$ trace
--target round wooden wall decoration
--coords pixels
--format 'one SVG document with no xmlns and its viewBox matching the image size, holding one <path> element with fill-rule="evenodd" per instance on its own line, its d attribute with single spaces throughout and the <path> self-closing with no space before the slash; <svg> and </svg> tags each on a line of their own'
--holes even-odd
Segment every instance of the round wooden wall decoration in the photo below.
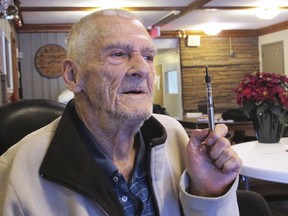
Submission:
<svg viewBox="0 0 288 216">
<path fill-rule="evenodd" d="M 43 46 L 36 52 L 35 57 L 35 65 L 40 74 L 46 77 L 50 78 L 54 78 L 58 77 L 62 75 L 62 62 L 66 57 L 66 50 L 62 46 L 55 44 L 48 44 Z"/>
</svg>

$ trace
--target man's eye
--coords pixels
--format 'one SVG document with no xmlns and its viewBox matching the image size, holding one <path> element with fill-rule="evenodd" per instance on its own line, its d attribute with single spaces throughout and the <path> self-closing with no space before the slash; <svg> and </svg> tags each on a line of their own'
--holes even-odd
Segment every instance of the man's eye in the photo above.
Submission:
<svg viewBox="0 0 288 216">
<path fill-rule="evenodd" d="M 148 54 L 149 55 L 144 55 L 144 58 L 148 61 L 153 61 L 154 59 L 154 55 Z"/>
<path fill-rule="evenodd" d="M 120 57 L 127 56 L 127 54 L 123 52 L 117 51 L 119 52 L 114 52 L 110 54 L 110 56 L 115 57 Z"/>
</svg>

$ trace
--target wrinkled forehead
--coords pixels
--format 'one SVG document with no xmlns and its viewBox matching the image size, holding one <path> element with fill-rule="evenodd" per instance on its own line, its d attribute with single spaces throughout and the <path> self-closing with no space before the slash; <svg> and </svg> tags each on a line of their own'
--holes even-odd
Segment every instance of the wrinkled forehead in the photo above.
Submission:
<svg viewBox="0 0 288 216">
<path fill-rule="evenodd" d="M 137 46 L 147 47 L 154 48 L 153 42 L 151 37 L 142 23 L 137 19 L 128 18 L 119 16 L 103 16 L 93 17 L 91 16 L 87 19 L 83 20 L 74 27 L 69 41 L 68 42 L 68 54 L 73 57 L 81 58 L 89 52 L 86 51 L 92 51 L 88 53 L 90 53 L 100 49 L 108 43 L 126 41 L 126 44 L 128 40 L 131 45 L 133 44 Z"/>
<path fill-rule="evenodd" d="M 138 34 L 142 34 L 146 36 L 150 36 L 149 35 L 143 24 L 138 20 L 136 19 L 131 19 L 123 17 L 117 16 L 105 16 L 103 17 L 98 17 L 95 21 L 95 27 L 97 30 L 101 35 L 101 36 L 105 36 L 111 34 L 115 34 L 123 32 L 133 32 Z"/>
<path fill-rule="evenodd" d="M 119 17 L 102 17 L 96 22 L 101 24 L 97 28 L 98 34 L 98 38 L 93 42 L 99 43 L 98 45 L 104 46 L 110 43 L 119 43 L 123 42 L 143 47 L 148 47 L 153 50 L 154 46 L 151 37 L 143 25 L 139 20 L 135 19 L 130 19 Z"/>
</svg>

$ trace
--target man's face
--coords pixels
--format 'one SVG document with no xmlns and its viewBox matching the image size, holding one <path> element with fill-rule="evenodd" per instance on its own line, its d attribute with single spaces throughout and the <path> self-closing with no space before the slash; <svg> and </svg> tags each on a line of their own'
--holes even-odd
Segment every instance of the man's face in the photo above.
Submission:
<svg viewBox="0 0 288 216">
<path fill-rule="evenodd" d="M 89 100 L 93 110 L 112 114 L 124 118 L 148 118 L 151 114 L 153 99 L 153 87 L 155 76 L 153 61 L 155 54 L 155 50 L 150 37 L 146 30 L 138 21 L 117 17 L 101 18 L 100 26 L 101 30 L 101 34 L 100 38 L 96 38 L 91 47 L 94 53 L 87 53 L 86 63 L 82 65 L 81 75 L 80 73 L 83 88 Z"/>
</svg>

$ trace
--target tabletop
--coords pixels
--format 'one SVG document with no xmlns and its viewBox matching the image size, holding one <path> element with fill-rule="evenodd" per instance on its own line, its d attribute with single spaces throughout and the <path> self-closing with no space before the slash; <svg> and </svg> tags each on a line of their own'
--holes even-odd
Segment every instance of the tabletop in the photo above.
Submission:
<svg viewBox="0 0 288 216">
<path fill-rule="evenodd" d="M 256 141 L 247 142 L 234 145 L 232 147 L 237 153 L 243 162 L 243 166 L 241 170 L 240 174 L 249 177 L 276 182 L 283 183 L 288 183 L 288 137 L 280 139 L 279 143 L 260 143 Z"/>
<path fill-rule="evenodd" d="M 230 130 L 242 130 L 253 129 L 253 126 L 252 121 L 245 121 L 237 122 L 229 120 L 215 120 L 215 124 L 226 124 L 227 126 Z M 208 121 L 200 120 L 196 118 L 187 118 L 185 117 L 177 120 L 183 125 L 188 128 L 194 129 L 201 128 L 207 128 L 208 124 Z"/>
<path fill-rule="evenodd" d="M 253 137 L 255 136 L 255 132 L 254 130 L 252 121 L 240 121 L 242 122 L 232 121 L 219 120 L 215 119 L 215 124 L 219 124 L 221 123 L 225 124 L 228 128 L 228 131 L 230 135 L 233 140 L 239 140 L 239 137 L 242 143 L 243 141 L 242 137 L 246 137 L 248 136 Z M 184 115 L 182 118 L 178 120 L 185 129 L 188 135 L 190 135 L 192 129 L 200 129 L 207 128 L 208 126 L 208 121 L 203 121 L 203 119 L 196 118 L 188 118 Z M 239 143 L 234 141 L 233 141 L 233 143 Z"/>
</svg>

